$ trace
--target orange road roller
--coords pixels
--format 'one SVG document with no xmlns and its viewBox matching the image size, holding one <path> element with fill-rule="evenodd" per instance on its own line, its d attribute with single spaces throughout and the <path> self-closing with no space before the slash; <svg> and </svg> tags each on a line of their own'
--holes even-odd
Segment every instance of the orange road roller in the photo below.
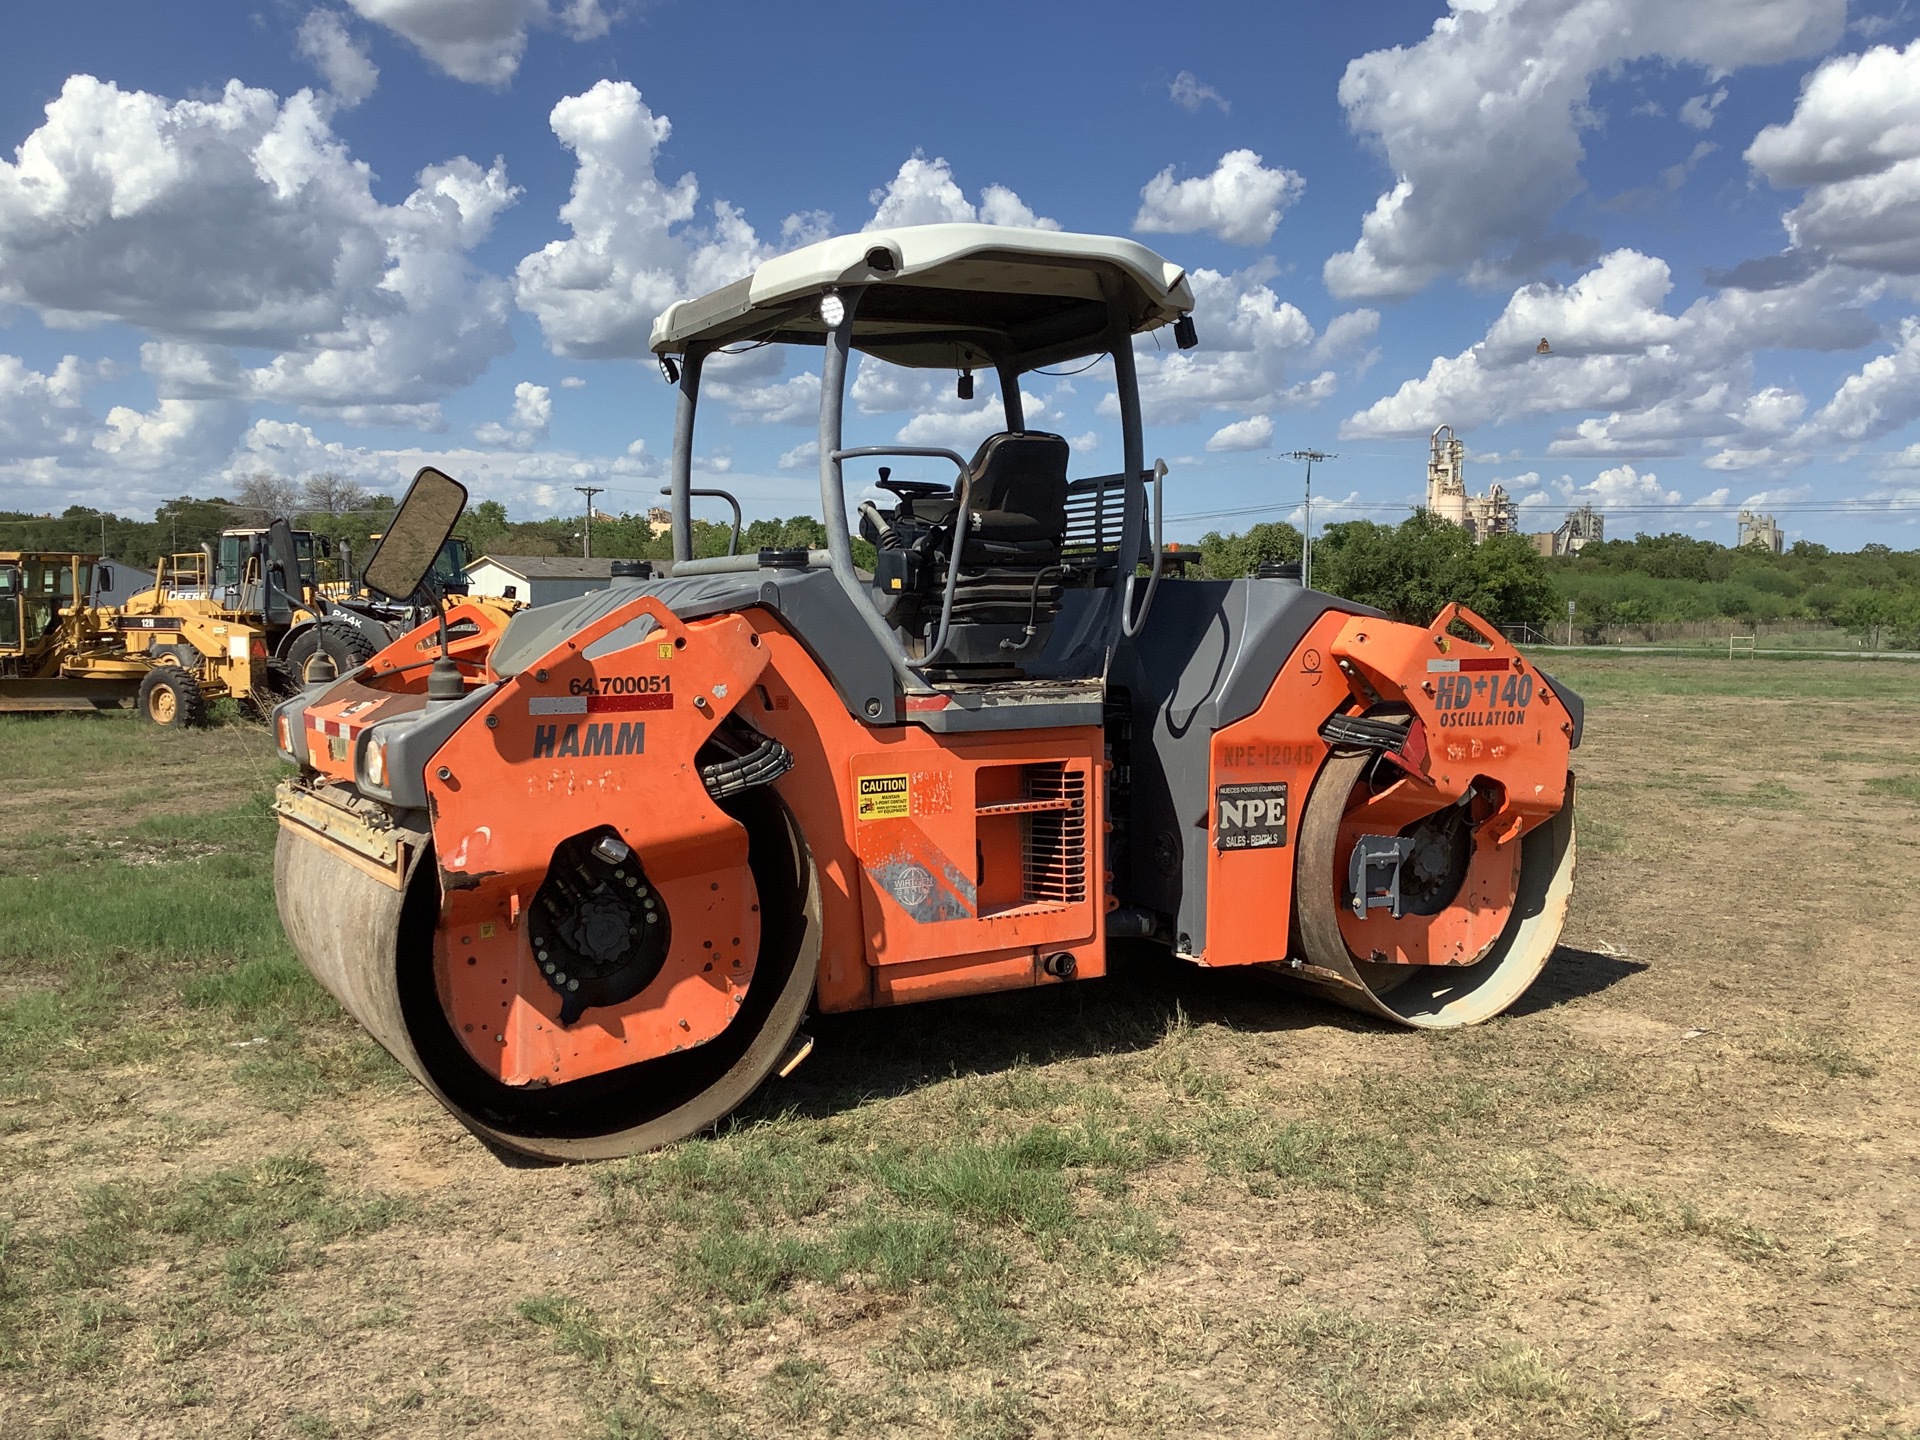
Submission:
<svg viewBox="0 0 1920 1440">
<path fill-rule="evenodd" d="M 805 1016 L 1098 979 L 1114 938 L 1158 942 L 1197 966 L 1261 966 L 1352 1007 L 1419 1028 L 1476 1023 L 1511 1005 L 1540 972 L 1564 924 L 1574 861 L 1570 753 L 1581 737 L 1582 703 L 1463 608 L 1411 626 L 1281 576 L 1209 581 L 1172 573 L 1159 534 L 1165 465 L 1146 463 L 1133 337 L 1166 328 L 1173 362 L 1197 341 L 1185 272 L 1129 239 L 937 224 L 833 238 L 765 262 L 753 275 L 660 315 L 651 344 L 679 398 L 671 470 L 674 561 L 616 577 L 607 590 L 513 614 L 454 603 L 350 673 L 314 682 L 274 714 L 277 746 L 300 770 L 278 790 L 277 903 L 294 948 L 330 992 L 466 1126 L 496 1147 L 555 1160 L 609 1157 L 673 1141 L 716 1123 L 798 1055 Z M 702 371 L 712 357 L 762 345 L 809 346 L 820 355 L 819 479 L 825 548 L 692 556 L 693 445 Z M 1005 423 L 970 455 L 929 445 L 848 445 L 842 426 L 853 350 L 878 372 L 995 373 Z M 1026 426 L 1021 375 L 1105 357 L 1116 388 L 1120 472 L 1086 475 L 1065 438 Z M 412 596 L 466 502 L 460 484 L 432 469 L 420 472 L 366 571 L 373 589 Z M 853 527 L 874 547 L 871 569 L 856 567 Z"/>
</svg>

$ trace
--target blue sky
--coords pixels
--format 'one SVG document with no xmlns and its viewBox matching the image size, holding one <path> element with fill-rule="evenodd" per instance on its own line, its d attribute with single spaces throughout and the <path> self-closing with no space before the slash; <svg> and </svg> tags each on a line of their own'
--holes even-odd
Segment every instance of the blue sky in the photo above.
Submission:
<svg viewBox="0 0 1920 1440">
<path fill-rule="evenodd" d="M 0 82 L 0 508 L 57 511 L 75 500 L 142 516 L 169 495 L 229 491 L 245 474 L 335 471 L 388 491 L 433 460 L 523 517 L 578 509 L 572 485 L 601 485 L 607 510 L 655 503 L 673 399 L 643 349 L 652 313 L 806 239 L 873 224 L 973 218 L 1134 235 L 1190 270 L 1202 347 L 1185 358 L 1143 343 L 1150 453 L 1168 457 L 1170 533 L 1296 517 L 1301 470 L 1278 455 L 1305 446 L 1338 452 L 1316 475 L 1316 519 L 1402 516 L 1422 493 L 1428 431 L 1446 421 L 1470 444 L 1469 486 L 1505 483 L 1541 530 L 1582 501 L 1613 511 L 1613 534 L 1674 529 L 1730 542 L 1741 504 L 1775 512 L 1792 538 L 1920 544 L 1920 14 L 1889 0 L 1466 0 L 1338 6 L 977 4 L 966 9 L 623 0 L 356 0 L 240 6 L 77 2 L 10 14 Z M 808 358 L 761 354 L 715 372 L 699 444 L 707 481 L 736 489 L 752 515 L 814 509 Z M 871 368 L 855 387 L 857 435 L 967 445 L 992 427 L 985 400 L 963 406 L 947 381 Z M 1112 468 L 1119 443 L 1099 367 L 1070 379 L 1029 377 L 1030 415 L 1073 440 L 1082 474 Z"/>
</svg>

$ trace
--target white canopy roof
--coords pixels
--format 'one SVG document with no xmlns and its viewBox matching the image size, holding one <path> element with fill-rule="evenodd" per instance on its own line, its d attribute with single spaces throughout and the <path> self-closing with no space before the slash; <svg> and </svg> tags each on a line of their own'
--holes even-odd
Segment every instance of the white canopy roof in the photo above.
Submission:
<svg viewBox="0 0 1920 1440">
<path fill-rule="evenodd" d="M 1192 311 L 1194 300 L 1183 270 L 1139 243 L 1124 238 L 976 224 L 941 224 L 877 230 L 829 239 L 768 260 L 750 276 L 699 298 L 676 302 L 654 321 L 650 348 L 662 356 L 750 341 L 822 344 L 826 330 L 818 314 L 818 298 L 830 289 L 866 287 L 854 320 L 854 346 L 899 364 L 949 368 L 1015 363 L 1022 369 L 1106 351 L 1108 303 L 1101 286 L 1101 275 L 1114 277 L 1131 332 L 1147 332 Z"/>
</svg>

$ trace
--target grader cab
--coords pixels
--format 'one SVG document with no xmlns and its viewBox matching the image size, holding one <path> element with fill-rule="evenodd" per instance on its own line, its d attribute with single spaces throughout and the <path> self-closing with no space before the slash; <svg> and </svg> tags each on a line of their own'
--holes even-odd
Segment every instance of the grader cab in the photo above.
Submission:
<svg viewBox="0 0 1920 1440">
<path fill-rule="evenodd" d="M 1116 938 L 1155 942 L 1198 966 L 1258 966 L 1398 1024 L 1439 1028 L 1487 1019 L 1525 991 L 1557 942 L 1574 869 L 1569 753 L 1580 737 L 1581 703 L 1465 610 L 1414 626 L 1281 579 L 1194 580 L 1167 573 L 1159 535 L 1164 464 L 1148 464 L 1132 344 L 1149 332 L 1196 344 L 1186 274 L 1129 239 L 941 224 L 833 238 L 766 262 L 750 277 L 665 311 L 651 342 L 680 398 L 673 445 L 671 573 L 529 611 L 460 639 L 425 625 L 342 678 L 279 707 L 275 738 L 300 773 L 280 787 L 276 891 L 287 934 L 314 975 L 462 1122 L 493 1145 L 557 1160 L 614 1155 L 670 1141 L 716 1122 L 800 1054 L 804 1016 L 1097 980 Z M 826 548 L 694 559 L 690 515 L 702 368 L 721 349 L 797 346 L 820 357 L 819 493 Z M 973 451 L 847 443 L 845 406 L 852 352 L 910 370 L 998 375 L 1003 427 Z M 1063 437 L 1028 428 L 1019 393 L 1023 373 L 1103 358 L 1112 366 L 1119 470 L 1097 474 Z M 456 520 L 465 491 L 423 470 L 368 569 L 388 594 L 411 588 Z M 848 474 L 874 483 L 858 514 L 877 564 L 855 568 Z"/>
</svg>

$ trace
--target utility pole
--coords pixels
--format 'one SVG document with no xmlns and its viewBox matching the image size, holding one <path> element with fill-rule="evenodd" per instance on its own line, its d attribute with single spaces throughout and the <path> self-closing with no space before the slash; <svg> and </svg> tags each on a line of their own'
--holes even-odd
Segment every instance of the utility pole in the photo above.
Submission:
<svg viewBox="0 0 1920 1440">
<path fill-rule="evenodd" d="M 577 486 L 573 487 L 585 496 L 587 501 L 583 535 L 583 558 L 591 558 L 591 522 L 593 510 L 593 497 L 603 491 L 604 487 Z"/>
<path fill-rule="evenodd" d="M 1303 533 L 1302 588 L 1311 588 L 1311 552 L 1312 538 L 1311 485 L 1312 467 L 1315 462 L 1323 462 L 1338 458 L 1337 454 L 1310 449 L 1304 449 L 1286 453 L 1283 458 L 1306 462 L 1306 479 Z"/>
</svg>

